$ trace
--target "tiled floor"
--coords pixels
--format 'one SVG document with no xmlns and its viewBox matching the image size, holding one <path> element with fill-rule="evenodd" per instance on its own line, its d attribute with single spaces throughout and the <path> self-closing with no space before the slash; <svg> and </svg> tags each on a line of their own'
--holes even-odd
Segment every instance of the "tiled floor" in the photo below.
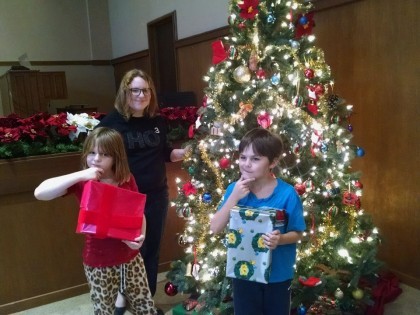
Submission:
<svg viewBox="0 0 420 315">
<path fill-rule="evenodd" d="M 89 315 L 93 314 L 92 306 L 88 294 L 82 295 L 42 306 L 28 310 L 12 314 L 15 315 Z M 401 284 L 400 286 L 404 292 L 393 302 L 385 305 L 385 311 L 384 315 L 411 315 L 420 314 L 420 290 Z M 164 293 L 164 286 L 167 282 L 165 279 L 164 274 L 159 274 L 159 281 L 156 295 L 154 297 L 156 305 L 164 311 L 166 315 L 172 315 L 171 308 L 185 300 L 189 296 L 178 294 L 172 297 L 168 296 Z M 126 312 L 127 315 L 131 313 Z"/>
</svg>

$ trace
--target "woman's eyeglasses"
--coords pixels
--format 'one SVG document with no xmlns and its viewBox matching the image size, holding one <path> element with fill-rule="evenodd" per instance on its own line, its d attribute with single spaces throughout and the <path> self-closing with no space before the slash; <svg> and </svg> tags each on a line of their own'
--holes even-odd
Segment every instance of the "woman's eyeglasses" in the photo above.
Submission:
<svg viewBox="0 0 420 315">
<path fill-rule="evenodd" d="M 142 92 L 144 96 L 150 96 L 151 92 L 151 89 L 149 88 L 142 88 L 144 89 L 137 88 L 133 88 L 129 89 L 132 94 L 132 95 L 137 96 L 139 96 Z"/>
</svg>

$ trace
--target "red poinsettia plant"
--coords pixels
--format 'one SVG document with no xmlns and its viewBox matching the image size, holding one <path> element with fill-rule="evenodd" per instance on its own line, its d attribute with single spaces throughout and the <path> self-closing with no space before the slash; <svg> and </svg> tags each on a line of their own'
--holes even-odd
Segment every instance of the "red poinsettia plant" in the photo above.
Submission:
<svg viewBox="0 0 420 315">
<path fill-rule="evenodd" d="M 94 115 L 82 114 L 73 115 L 65 112 L 57 114 L 38 113 L 26 118 L 22 118 L 14 114 L 9 115 L 5 117 L 0 117 L 0 158 L 4 159 L 28 156 L 68 152 L 80 151 L 82 143 L 77 136 L 81 131 L 86 132 L 92 129 L 99 122 Z M 84 119 L 82 124 L 80 119 Z"/>
<path fill-rule="evenodd" d="M 186 107 L 168 107 L 160 109 L 160 113 L 166 120 L 168 127 L 168 136 L 169 140 L 187 139 L 188 131 L 190 125 L 194 124 L 197 118 L 197 112 L 198 108 L 195 106 L 188 106 Z"/>
<path fill-rule="evenodd" d="M 259 0 L 244 0 L 243 3 L 238 4 L 239 8 L 241 9 L 240 12 L 240 17 L 242 17 L 244 19 L 250 19 L 250 20 L 254 19 L 258 11 Z"/>
</svg>

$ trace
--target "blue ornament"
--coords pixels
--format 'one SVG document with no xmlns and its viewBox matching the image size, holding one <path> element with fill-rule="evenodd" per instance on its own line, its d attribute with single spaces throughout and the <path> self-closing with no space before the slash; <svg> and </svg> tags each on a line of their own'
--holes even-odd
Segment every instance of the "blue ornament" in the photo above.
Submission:
<svg viewBox="0 0 420 315">
<path fill-rule="evenodd" d="M 322 142 L 321 147 L 320 149 L 322 153 L 326 153 L 328 150 L 328 145 L 324 142 Z"/>
<path fill-rule="evenodd" d="M 300 48 L 300 44 L 299 42 L 294 40 L 290 40 L 290 44 L 292 48 L 296 50 Z"/>
<path fill-rule="evenodd" d="M 308 18 L 305 16 L 303 16 L 299 18 L 299 24 L 304 25 L 306 25 L 308 22 Z"/>
<path fill-rule="evenodd" d="M 300 305 L 297 310 L 297 314 L 300 315 L 305 315 L 307 312 L 306 307 L 302 305 Z"/>
<path fill-rule="evenodd" d="M 205 203 L 210 203 L 212 201 L 212 197 L 210 193 L 204 193 L 202 197 L 202 201 Z"/>
<path fill-rule="evenodd" d="M 192 166 L 191 165 L 188 169 L 188 173 L 191 175 L 193 175 L 195 172 L 195 168 Z"/>
<path fill-rule="evenodd" d="M 350 124 L 348 124 L 347 128 L 351 133 L 353 130 L 353 126 Z"/>
<path fill-rule="evenodd" d="M 267 17 L 267 22 L 270 23 L 274 23 L 276 19 L 272 13 L 270 13 Z"/>
<path fill-rule="evenodd" d="M 357 147 L 356 154 L 358 157 L 363 157 L 365 154 L 365 152 L 363 148 L 359 147 Z"/>
<path fill-rule="evenodd" d="M 271 79 L 271 83 L 274 85 L 278 85 L 280 82 L 280 74 L 276 74 L 272 76 Z"/>
</svg>

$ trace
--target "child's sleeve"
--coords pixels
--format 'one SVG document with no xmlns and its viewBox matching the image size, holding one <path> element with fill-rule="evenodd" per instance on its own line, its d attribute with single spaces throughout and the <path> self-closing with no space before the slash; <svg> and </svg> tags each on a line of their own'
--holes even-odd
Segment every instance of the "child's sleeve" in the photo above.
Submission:
<svg viewBox="0 0 420 315">
<path fill-rule="evenodd" d="M 287 231 L 296 231 L 300 232 L 305 230 L 306 226 L 305 221 L 303 215 L 303 208 L 301 200 L 294 190 L 290 190 L 290 195 L 288 199 L 286 208 L 288 217 L 287 227 Z"/>
<path fill-rule="evenodd" d="M 134 176 L 131 174 L 130 173 L 130 178 L 128 184 L 128 189 L 135 192 L 139 192 L 138 187 L 135 180 Z"/>
<path fill-rule="evenodd" d="M 221 208 L 229 197 L 232 192 L 232 191 L 234 187 L 235 183 L 231 183 L 231 185 L 230 183 L 226 189 L 224 196 L 222 198 L 217 210 L 220 210 Z"/>
</svg>

